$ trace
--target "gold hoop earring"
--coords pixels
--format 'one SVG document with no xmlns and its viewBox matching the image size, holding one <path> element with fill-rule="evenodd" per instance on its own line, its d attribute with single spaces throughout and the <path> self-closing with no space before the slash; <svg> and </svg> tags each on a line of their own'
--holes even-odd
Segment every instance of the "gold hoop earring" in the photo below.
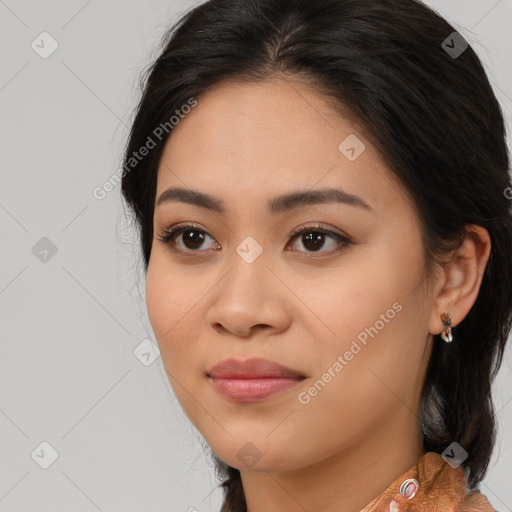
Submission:
<svg viewBox="0 0 512 512">
<path fill-rule="evenodd" d="M 441 315 L 441 319 L 444 325 L 444 330 L 441 334 L 442 339 L 446 342 L 449 343 L 453 341 L 453 336 L 451 327 L 452 323 L 452 317 L 451 313 L 442 313 Z"/>
</svg>

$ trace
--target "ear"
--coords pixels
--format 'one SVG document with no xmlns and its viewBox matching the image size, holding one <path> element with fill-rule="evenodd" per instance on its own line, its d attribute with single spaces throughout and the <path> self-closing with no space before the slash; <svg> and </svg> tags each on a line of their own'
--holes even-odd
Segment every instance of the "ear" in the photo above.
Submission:
<svg viewBox="0 0 512 512">
<path fill-rule="evenodd" d="M 454 327 L 464 319 L 471 309 L 477 298 L 486 266 L 489 258 L 491 247 L 491 241 L 488 231 L 480 225 L 468 225 L 466 235 L 460 247 L 453 252 L 449 261 L 442 269 L 437 287 L 438 291 L 434 299 L 429 327 L 429 332 L 433 334 L 439 334 L 445 329 L 441 319 L 442 312 L 452 313 L 452 327 Z"/>
</svg>

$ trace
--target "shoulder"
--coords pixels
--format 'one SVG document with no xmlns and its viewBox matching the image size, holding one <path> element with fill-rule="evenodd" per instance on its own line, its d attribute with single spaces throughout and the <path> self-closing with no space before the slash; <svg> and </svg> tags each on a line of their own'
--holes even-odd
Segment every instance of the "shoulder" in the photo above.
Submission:
<svg viewBox="0 0 512 512">
<path fill-rule="evenodd" d="M 481 493 L 477 491 L 473 491 L 463 497 L 454 512 L 496 512 L 486 497 Z"/>
</svg>

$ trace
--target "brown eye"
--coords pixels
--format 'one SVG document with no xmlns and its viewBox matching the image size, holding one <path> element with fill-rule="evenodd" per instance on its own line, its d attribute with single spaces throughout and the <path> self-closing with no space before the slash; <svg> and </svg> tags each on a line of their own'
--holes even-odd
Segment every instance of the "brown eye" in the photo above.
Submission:
<svg viewBox="0 0 512 512">
<path fill-rule="evenodd" d="M 298 252 L 313 253 L 335 253 L 351 243 L 349 238 L 338 233 L 315 226 L 307 226 L 296 229 L 290 236 L 291 241 L 297 239 L 301 241 L 304 249 Z M 198 226 L 191 224 L 178 224 L 166 230 L 158 238 L 161 242 L 170 246 L 172 250 L 181 253 L 199 253 L 207 238 L 214 240 L 208 233 Z M 331 250 L 322 250 L 331 240 Z M 219 249 L 220 246 L 216 241 L 213 248 Z M 293 251 L 297 252 L 295 248 Z"/>
<path fill-rule="evenodd" d="M 307 234 L 302 235 L 301 239 L 303 244 L 306 249 L 313 251 L 317 251 L 321 249 L 325 242 L 325 237 L 326 237 L 324 233 L 316 232 L 312 232 Z"/>
<path fill-rule="evenodd" d="M 199 248 L 204 244 L 206 237 L 212 238 L 203 230 L 195 225 L 175 225 L 164 232 L 164 234 L 158 237 L 162 243 L 170 245 L 174 250 L 184 252 L 190 251 L 195 252 L 199 252 Z M 182 234 L 181 243 L 184 249 L 178 247 L 177 241 Z"/>
<path fill-rule="evenodd" d="M 203 233 L 197 230 L 193 229 L 193 230 L 182 231 L 183 236 L 182 240 L 184 245 L 189 249 L 199 249 L 204 242 L 205 237 Z"/>
<path fill-rule="evenodd" d="M 327 240 L 331 239 L 332 253 L 335 252 L 344 246 L 350 244 L 350 240 L 346 237 L 332 231 L 309 226 L 310 227 L 303 227 L 296 230 L 291 235 L 292 239 L 299 239 L 306 250 L 305 252 L 322 253 L 331 251 L 320 251 L 325 245 Z"/>
</svg>

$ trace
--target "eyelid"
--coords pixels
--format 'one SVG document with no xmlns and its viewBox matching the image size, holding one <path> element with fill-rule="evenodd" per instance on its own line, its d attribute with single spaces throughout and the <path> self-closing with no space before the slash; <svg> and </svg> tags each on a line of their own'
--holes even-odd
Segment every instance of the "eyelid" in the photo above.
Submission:
<svg viewBox="0 0 512 512">
<path fill-rule="evenodd" d="M 322 225 L 318 223 L 310 225 L 303 225 L 296 228 L 289 234 L 289 237 L 292 238 L 301 233 L 308 230 L 313 231 L 315 230 L 324 233 L 337 236 L 347 241 L 351 241 L 349 236 L 343 233 L 344 232 L 340 232 L 333 230 L 336 228 L 325 227 Z"/>
</svg>

